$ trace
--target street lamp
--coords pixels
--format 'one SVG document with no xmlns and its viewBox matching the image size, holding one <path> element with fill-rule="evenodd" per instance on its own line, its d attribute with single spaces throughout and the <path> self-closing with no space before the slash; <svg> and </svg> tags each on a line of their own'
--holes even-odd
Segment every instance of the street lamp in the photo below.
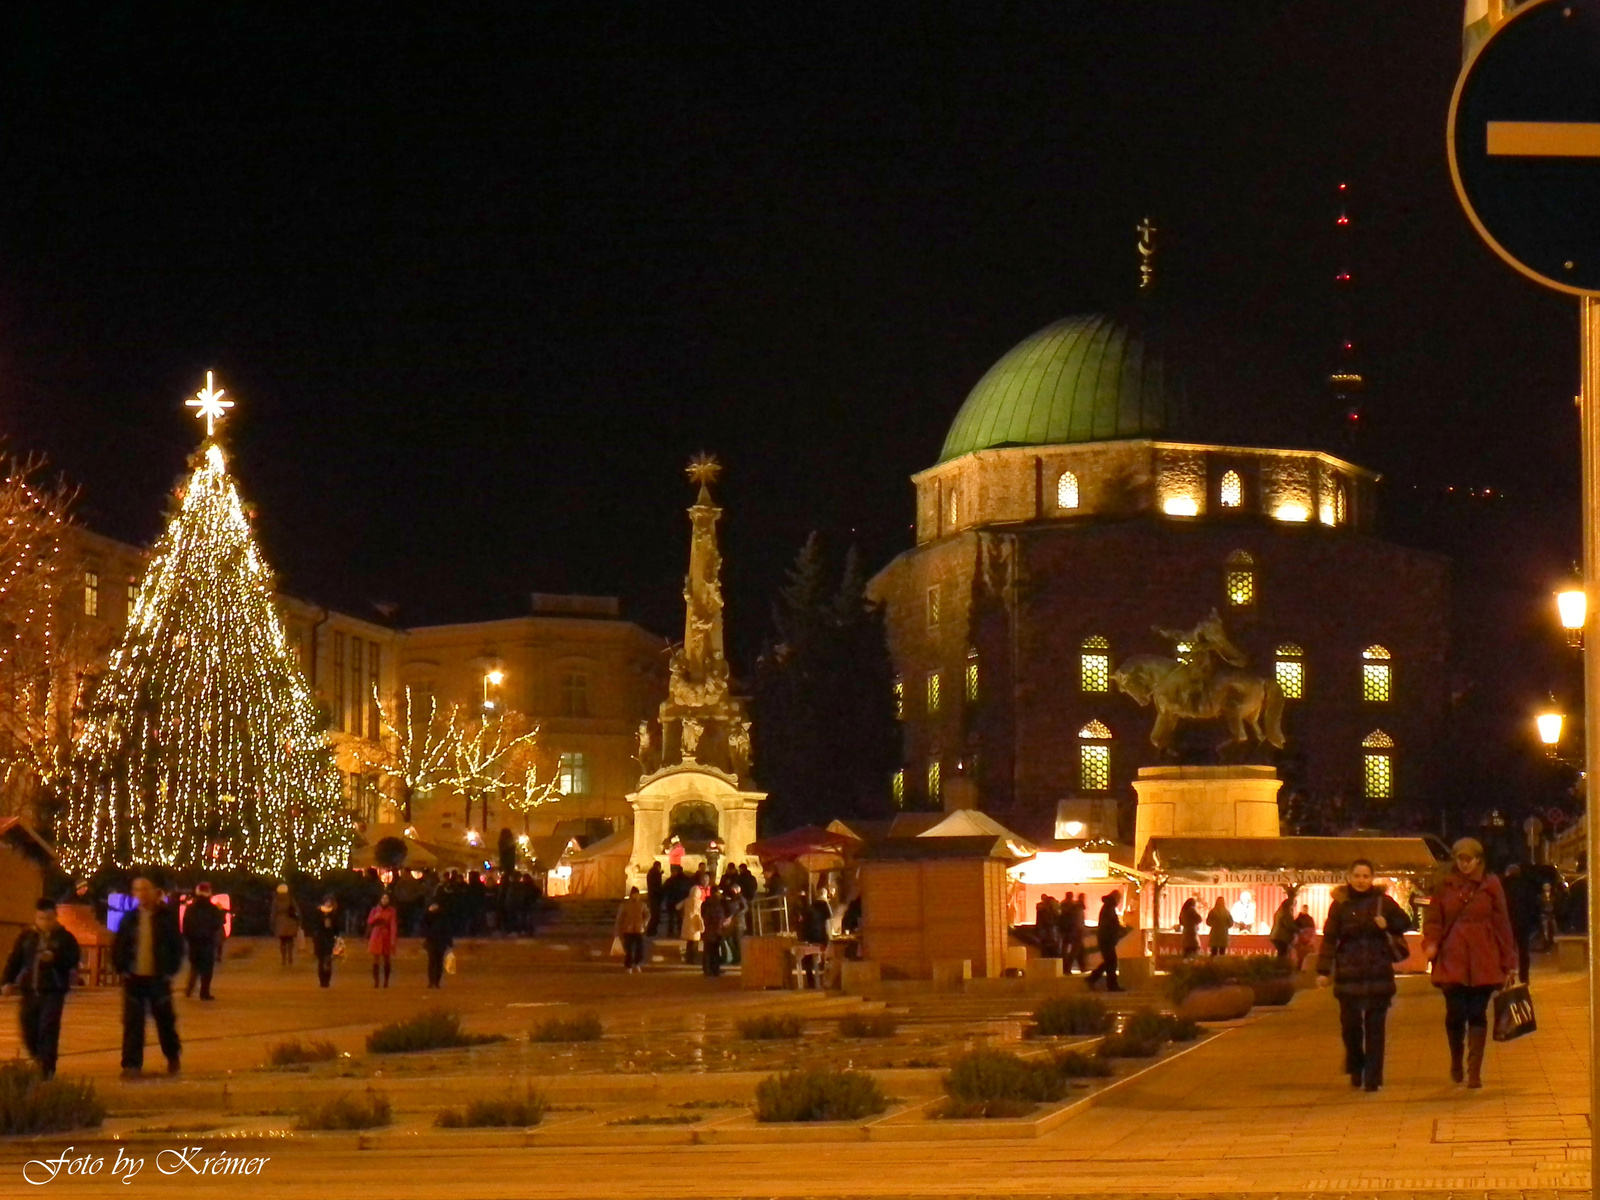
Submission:
<svg viewBox="0 0 1600 1200">
<path fill-rule="evenodd" d="M 1539 714 L 1535 719 L 1540 739 L 1545 746 L 1548 754 L 1553 757 L 1557 753 L 1556 748 L 1560 742 L 1564 720 L 1563 714 L 1553 709 Z"/>
<path fill-rule="evenodd" d="M 1563 588 L 1555 594 L 1558 611 L 1561 623 L 1566 632 L 1569 645 L 1581 649 L 1584 642 L 1584 629 L 1586 621 L 1587 599 L 1585 590 L 1580 584 L 1574 584 Z"/>
<path fill-rule="evenodd" d="M 505 678 L 504 672 L 498 669 L 492 669 L 484 674 L 483 681 L 483 699 L 482 706 L 487 711 L 492 711 L 497 707 L 496 702 L 491 695 L 491 688 L 498 688 Z"/>
</svg>

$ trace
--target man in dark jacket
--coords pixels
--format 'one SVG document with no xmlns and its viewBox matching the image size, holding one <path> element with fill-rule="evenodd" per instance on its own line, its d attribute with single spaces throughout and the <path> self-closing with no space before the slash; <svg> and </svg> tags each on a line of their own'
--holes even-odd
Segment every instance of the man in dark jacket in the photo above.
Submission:
<svg viewBox="0 0 1600 1200">
<path fill-rule="evenodd" d="M 434 989 L 441 987 L 446 955 L 453 945 L 453 934 L 450 922 L 445 915 L 437 898 L 428 902 L 421 918 L 420 929 L 427 957 L 427 988 Z"/>
<path fill-rule="evenodd" d="M 1113 890 L 1103 898 L 1096 929 L 1097 947 L 1101 956 L 1101 962 L 1088 974 L 1087 983 L 1091 990 L 1103 974 L 1107 982 L 1107 992 L 1119 992 L 1123 990 L 1118 981 L 1117 945 L 1127 930 L 1120 922 L 1118 910 L 1121 900 L 1121 893 Z"/>
<path fill-rule="evenodd" d="M 136 1078 L 143 1068 L 146 1011 L 153 1017 L 169 1074 L 176 1074 L 180 1067 L 181 1044 L 178 1035 L 170 981 L 183 964 L 184 944 L 174 912 L 161 902 L 155 884 L 144 876 L 133 880 L 133 896 L 138 906 L 123 917 L 114 937 L 111 956 L 113 966 L 122 977 L 124 988 L 122 1055 L 121 1061 L 123 1078 Z"/>
<path fill-rule="evenodd" d="M 664 882 L 662 867 L 658 861 L 651 865 L 646 875 L 646 889 L 645 894 L 648 907 L 648 914 L 647 928 L 643 931 L 646 936 L 654 937 L 658 930 L 662 903 Z"/>
<path fill-rule="evenodd" d="M 74 936 L 59 924 L 55 902 L 43 898 L 35 904 L 35 927 L 20 933 L 0 976 L 0 992 L 21 991 L 20 1019 L 22 1042 L 29 1055 L 38 1063 L 46 1080 L 54 1078 L 63 1008 L 80 956 L 80 947 Z"/>
<path fill-rule="evenodd" d="M 688 895 L 692 882 L 685 873 L 681 864 L 673 864 L 662 889 L 661 910 L 666 919 L 666 938 L 677 938 L 681 935 L 682 923 L 681 905 Z"/>
<path fill-rule="evenodd" d="M 220 954 L 225 928 L 224 914 L 212 900 L 212 884 L 203 880 L 196 885 L 194 898 L 184 913 L 183 930 L 190 967 L 185 989 L 185 996 L 192 996 L 197 980 L 200 986 L 200 1000 L 212 1001 L 211 984 L 216 962 Z"/>
<path fill-rule="evenodd" d="M 702 904 L 700 912 L 704 927 L 701 939 L 703 954 L 703 970 L 705 975 L 711 977 L 720 976 L 721 968 L 722 940 L 728 915 L 726 904 L 720 891 L 713 888 Z"/>
</svg>

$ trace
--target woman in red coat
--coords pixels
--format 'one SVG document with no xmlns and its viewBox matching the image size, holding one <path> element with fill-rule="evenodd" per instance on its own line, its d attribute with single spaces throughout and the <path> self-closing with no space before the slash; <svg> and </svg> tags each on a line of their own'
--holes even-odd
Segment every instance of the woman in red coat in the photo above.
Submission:
<svg viewBox="0 0 1600 1200">
<path fill-rule="evenodd" d="M 1433 894 L 1424 923 L 1424 947 L 1432 956 L 1432 982 L 1443 991 L 1446 1003 L 1446 1027 L 1451 1053 L 1451 1079 L 1459 1084 L 1465 1076 L 1469 1088 L 1481 1088 L 1481 1071 L 1488 1035 L 1487 1010 L 1490 998 L 1516 970 L 1518 959 L 1504 890 L 1498 877 L 1486 873 L 1483 847 L 1475 839 L 1463 838 L 1453 846 L 1454 869 Z"/>
<path fill-rule="evenodd" d="M 382 986 L 387 988 L 390 978 L 392 958 L 398 939 L 398 914 L 392 903 L 391 896 L 386 892 L 381 895 L 379 903 L 371 911 L 367 920 L 369 935 L 369 951 L 372 956 L 372 971 L 374 986 L 378 988 L 381 968 Z"/>
</svg>

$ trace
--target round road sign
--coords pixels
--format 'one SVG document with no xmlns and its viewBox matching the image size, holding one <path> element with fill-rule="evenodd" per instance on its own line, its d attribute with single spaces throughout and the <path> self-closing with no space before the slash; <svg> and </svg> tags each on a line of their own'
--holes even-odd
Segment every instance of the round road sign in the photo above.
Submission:
<svg viewBox="0 0 1600 1200">
<path fill-rule="evenodd" d="M 1448 131 L 1449 161 L 1457 193 L 1474 226 L 1493 250 L 1522 273 L 1549 287 L 1579 295 L 1600 295 L 1600 0 L 1535 0 L 1500 26 L 1464 67 L 1451 100 Z"/>
</svg>

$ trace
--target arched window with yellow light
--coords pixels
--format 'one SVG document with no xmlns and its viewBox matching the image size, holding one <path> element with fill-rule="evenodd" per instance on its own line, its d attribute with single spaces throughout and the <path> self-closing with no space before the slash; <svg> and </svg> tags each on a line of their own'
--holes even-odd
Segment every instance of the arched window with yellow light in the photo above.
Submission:
<svg viewBox="0 0 1600 1200">
<path fill-rule="evenodd" d="M 1395 792 L 1394 763 L 1395 741 L 1381 729 L 1375 729 L 1362 741 L 1363 793 L 1368 800 L 1393 800 Z"/>
<path fill-rule="evenodd" d="M 1110 649 L 1108 640 L 1104 636 L 1095 635 L 1084 639 L 1081 645 L 1080 664 L 1080 686 L 1082 691 L 1088 693 L 1104 693 L 1110 690 Z"/>
<path fill-rule="evenodd" d="M 1079 784 L 1081 792 L 1103 792 L 1111 790 L 1111 747 L 1112 731 L 1099 719 L 1093 719 L 1079 731 L 1080 747 L 1080 775 Z"/>
<path fill-rule="evenodd" d="M 967 652 L 965 666 L 964 689 L 965 701 L 970 705 L 978 702 L 980 681 L 979 670 L 979 656 L 976 647 L 969 647 Z"/>
<path fill-rule="evenodd" d="M 1363 651 L 1362 676 L 1362 699 L 1367 702 L 1386 703 L 1390 701 L 1392 689 L 1392 668 L 1390 651 L 1380 645 L 1370 645 Z"/>
<path fill-rule="evenodd" d="M 1283 643 L 1276 647 L 1274 676 L 1285 699 L 1299 700 L 1304 698 L 1306 683 L 1305 653 L 1302 647 L 1295 643 Z"/>
<path fill-rule="evenodd" d="M 1219 505 L 1224 508 L 1240 508 L 1243 503 L 1243 483 L 1240 474 L 1235 470 L 1230 469 L 1222 477 L 1219 488 Z"/>
<path fill-rule="evenodd" d="M 1072 471 L 1063 471 L 1057 480 L 1056 501 L 1058 509 L 1067 510 L 1077 509 L 1079 505 L 1079 482 L 1077 476 Z"/>
<path fill-rule="evenodd" d="M 1229 606 L 1233 608 L 1248 608 L 1256 604 L 1257 584 L 1254 558 L 1246 550 L 1236 550 L 1228 556 L 1225 562 L 1225 597 Z"/>
</svg>

